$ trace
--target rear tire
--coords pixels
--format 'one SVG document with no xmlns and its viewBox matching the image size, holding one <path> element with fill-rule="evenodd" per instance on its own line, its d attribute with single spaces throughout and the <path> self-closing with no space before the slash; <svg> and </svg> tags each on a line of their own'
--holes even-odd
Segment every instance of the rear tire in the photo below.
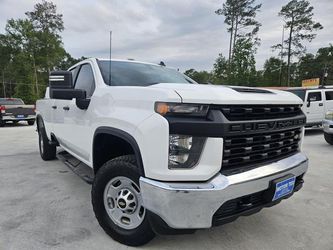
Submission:
<svg viewBox="0 0 333 250">
<path fill-rule="evenodd" d="M 28 121 L 27 122 L 29 126 L 30 126 L 34 125 L 35 121 L 36 120 L 30 120 Z"/>
<path fill-rule="evenodd" d="M 5 120 L 4 122 L 1 118 L 0 121 L 0 127 L 4 127 L 5 125 Z"/>
<path fill-rule="evenodd" d="M 333 145 L 333 134 L 324 133 L 324 137 L 327 143 L 330 143 L 328 144 Z"/>
<path fill-rule="evenodd" d="M 39 128 L 38 132 L 39 138 L 39 149 L 41 157 L 44 161 L 47 161 L 52 160 L 56 158 L 56 146 L 54 145 L 50 145 L 48 138 L 47 138 L 45 130 L 43 128 Z"/>
<path fill-rule="evenodd" d="M 98 222 L 105 232 L 115 240 L 123 244 L 130 246 L 141 246 L 153 239 L 155 235 L 151 227 L 147 217 L 147 212 L 143 206 L 139 183 L 140 176 L 134 155 L 128 155 L 115 158 L 105 163 L 98 171 L 95 177 L 91 192 L 93 209 Z"/>
</svg>

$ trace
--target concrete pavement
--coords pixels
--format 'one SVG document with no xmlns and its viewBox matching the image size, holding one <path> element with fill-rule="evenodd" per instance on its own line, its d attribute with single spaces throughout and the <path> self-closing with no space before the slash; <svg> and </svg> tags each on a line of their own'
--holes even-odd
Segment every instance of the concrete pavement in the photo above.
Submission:
<svg viewBox="0 0 333 250">
<path fill-rule="evenodd" d="M 16 126 L 8 126 L 0 129 L 0 250 L 41 249 L 87 249 L 92 250 L 115 249 L 119 250 L 130 248 L 114 241 L 105 234 L 98 224 L 94 216 L 90 201 L 90 186 L 69 170 L 63 163 L 58 160 L 47 162 L 42 161 L 39 155 L 35 127 L 22 125 Z M 242 217 L 230 224 L 206 230 L 201 230 L 192 235 L 168 236 L 159 236 L 141 249 L 192 249 L 289 249 L 333 249 L 333 147 L 326 143 L 320 131 L 309 131 L 305 136 L 304 150 L 310 158 L 310 167 L 305 179 L 304 188 L 289 199 L 272 208 L 266 208 L 259 213 L 248 217 Z"/>
</svg>

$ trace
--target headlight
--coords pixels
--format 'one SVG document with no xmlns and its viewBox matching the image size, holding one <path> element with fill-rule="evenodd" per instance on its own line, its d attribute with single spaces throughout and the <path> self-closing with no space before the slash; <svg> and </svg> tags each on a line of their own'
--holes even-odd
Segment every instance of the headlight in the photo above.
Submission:
<svg viewBox="0 0 333 250">
<path fill-rule="evenodd" d="M 157 102 L 155 105 L 155 111 L 161 115 L 165 116 L 168 115 L 176 115 L 183 116 L 181 115 L 200 117 L 205 117 L 207 114 L 209 106 L 208 105 L 198 104 L 191 104 L 175 103 L 171 103 Z"/>
<path fill-rule="evenodd" d="M 325 116 L 325 119 L 329 120 L 333 120 L 333 111 L 328 111 Z"/>
<path fill-rule="evenodd" d="M 199 160 L 206 138 L 204 137 L 195 137 L 184 135 L 171 134 L 169 137 L 169 162 L 168 164 L 170 169 L 191 168 L 196 165 Z"/>
</svg>

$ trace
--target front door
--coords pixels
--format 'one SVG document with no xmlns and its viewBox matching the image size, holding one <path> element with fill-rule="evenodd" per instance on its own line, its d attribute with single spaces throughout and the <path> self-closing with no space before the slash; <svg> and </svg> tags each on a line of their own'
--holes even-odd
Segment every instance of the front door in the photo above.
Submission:
<svg viewBox="0 0 333 250">
<path fill-rule="evenodd" d="M 75 99 L 67 101 L 62 101 L 60 109 L 63 114 L 63 123 L 61 126 L 61 138 L 63 147 L 87 163 L 89 161 L 91 152 L 91 139 L 93 135 L 91 134 L 93 129 L 90 128 L 92 119 L 91 114 L 89 111 L 90 105 L 87 110 L 82 110 L 77 107 Z M 95 89 L 95 79 L 93 69 L 91 64 L 86 63 L 81 65 L 80 69 L 76 78 L 74 88 L 77 89 L 82 89 L 86 91 L 86 98 L 90 99 Z"/>
<path fill-rule="evenodd" d="M 304 111 L 305 111 L 307 119 L 307 123 L 312 124 L 310 123 L 316 124 L 320 124 L 324 118 L 324 106 L 322 93 L 324 93 L 320 90 L 308 90 L 307 92 Z"/>
</svg>

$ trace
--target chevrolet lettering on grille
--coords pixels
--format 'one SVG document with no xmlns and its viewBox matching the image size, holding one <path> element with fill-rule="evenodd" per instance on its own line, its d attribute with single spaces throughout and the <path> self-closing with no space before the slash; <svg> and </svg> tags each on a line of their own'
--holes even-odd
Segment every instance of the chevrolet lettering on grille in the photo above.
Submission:
<svg viewBox="0 0 333 250">
<path fill-rule="evenodd" d="M 229 126 L 229 132 L 234 133 L 251 132 L 273 130 L 272 131 L 276 130 L 285 129 L 297 126 L 300 126 L 306 123 L 304 118 L 300 118 L 300 119 L 287 120 L 279 121 L 259 122 L 255 123 L 247 122 L 248 123 L 233 124 Z"/>
</svg>

